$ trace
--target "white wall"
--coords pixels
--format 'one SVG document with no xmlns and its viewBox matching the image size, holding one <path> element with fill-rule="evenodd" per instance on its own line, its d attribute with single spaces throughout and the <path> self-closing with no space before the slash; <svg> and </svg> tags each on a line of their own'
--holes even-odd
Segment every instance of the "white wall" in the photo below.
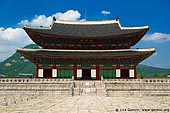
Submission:
<svg viewBox="0 0 170 113">
<path fill-rule="evenodd" d="M 52 69 L 52 77 L 57 77 L 57 69 Z"/>
<path fill-rule="evenodd" d="M 121 70 L 120 69 L 116 69 L 116 77 L 121 77 Z"/>
<path fill-rule="evenodd" d="M 82 77 L 82 69 L 77 69 L 77 77 Z"/>
<path fill-rule="evenodd" d="M 129 72 L 129 77 L 134 77 L 134 69 L 130 69 Z"/>
<path fill-rule="evenodd" d="M 96 77 L 96 69 L 91 69 L 91 77 L 97 78 Z"/>
<path fill-rule="evenodd" d="M 38 77 L 43 77 L 43 69 L 38 69 Z"/>
</svg>

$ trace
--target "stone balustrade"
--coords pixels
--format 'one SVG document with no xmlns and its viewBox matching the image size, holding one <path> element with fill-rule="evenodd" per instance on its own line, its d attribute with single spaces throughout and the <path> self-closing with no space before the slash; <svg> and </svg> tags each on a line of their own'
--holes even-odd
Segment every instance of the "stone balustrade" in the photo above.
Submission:
<svg viewBox="0 0 170 113">
<path fill-rule="evenodd" d="M 10 94 L 17 94 L 15 95 L 22 94 L 44 94 L 61 95 L 71 95 L 72 89 L 72 80 L 70 79 L 45 79 L 27 78 L 4 78 L 0 79 L 0 93 L 1 95 Z"/>
<path fill-rule="evenodd" d="M 153 79 L 155 78 L 141 79 L 104 79 L 100 81 L 96 81 L 101 85 L 100 87 L 94 83 L 96 82 L 94 81 L 74 81 L 71 79 L 47 79 L 27 78 L 1 78 L 0 81 L 0 95 L 11 94 L 34 94 L 38 95 L 42 94 L 61 95 L 74 95 L 76 90 L 73 89 L 77 89 L 75 87 L 75 83 L 79 82 L 79 88 L 80 92 L 96 92 L 96 87 L 102 91 L 103 91 L 103 95 L 109 96 L 114 95 L 131 95 L 135 94 L 148 95 L 170 95 L 170 79 L 168 78 L 159 78 Z"/>
<path fill-rule="evenodd" d="M 110 83 L 108 82 L 121 83 L 170 83 L 170 78 L 148 78 L 144 79 L 105 79 L 102 81 L 107 82 Z"/>
<path fill-rule="evenodd" d="M 0 78 L 0 83 L 4 83 L 2 84 L 9 83 L 7 84 L 12 83 L 59 83 L 72 81 L 72 79 L 58 79 L 44 78 L 40 79 L 42 78 Z"/>
<path fill-rule="evenodd" d="M 144 95 L 170 95 L 170 79 L 168 78 L 156 78 L 158 79 L 151 78 L 153 79 L 149 78 L 151 79 L 121 79 L 109 80 L 105 80 L 103 81 L 104 85 L 105 90 L 106 88 L 107 94 L 110 96 L 119 95 L 139 95 L 137 94 Z"/>
</svg>

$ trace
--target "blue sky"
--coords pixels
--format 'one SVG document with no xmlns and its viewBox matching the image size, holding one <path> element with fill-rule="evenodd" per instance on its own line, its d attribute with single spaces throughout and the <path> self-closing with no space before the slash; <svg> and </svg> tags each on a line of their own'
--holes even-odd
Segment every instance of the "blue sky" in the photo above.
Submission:
<svg viewBox="0 0 170 113">
<path fill-rule="evenodd" d="M 23 30 L 22 27 L 25 25 L 33 25 L 37 26 L 42 25 L 46 26 L 50 25 L 51 20 L 52 16 L 56 16 L 57 19 L 72 20 L 81 20 L 85 19 L 85 10 L 86 12 L 86 20 L 110 20 L 114 19 L 118 16 L 120 20 L 122 26 L 142 26 L 149 25 L 150 29 L 140 42 L 132 48 L 148 48 L 153 47 L 157 49 L 157 53 L 141 63 L 153 66 L 168 68 L 170 68 L 170 51 L 169 53 L 170 45 L 170 1 L 168 0 L 117 0 L 59 0 L 1 0 L 0 3 L 0 61 L 2 61 L 6 58 L 13 54 L 18 47 L 22 47 L 30 43 L 33 43 Z"/>
</svg>

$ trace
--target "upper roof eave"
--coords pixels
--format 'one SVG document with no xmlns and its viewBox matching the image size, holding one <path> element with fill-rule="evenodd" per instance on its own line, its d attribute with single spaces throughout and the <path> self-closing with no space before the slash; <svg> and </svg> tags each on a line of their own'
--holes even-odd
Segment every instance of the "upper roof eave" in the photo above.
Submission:
<svg viewBox="0 0 170 113">
<path fill-rule="evenodd" d="M 51 25 L 50 27 L 43 27 L 39 26 L 41 27 L 35 26 L 31 26 L 27 25 L 23 27 L 24 30 L 31 29 L 46 29 L 50 30 L 51 29 Z"/>
<path fill-rule="evenodd" d="M 66 20 L 68 21 L 64 20 L 57 20 L 52 22 L 55 24 L 55 23 L 58 24 L 70 24 L 75 25 L 73 24 L 78 25 L 96 25 L 107 24 L 111 24 L 118 23 L 118 21 L 114 20 L 109 20 L 95 21 L 72 21 Z"/>
<path fill-rule="evenodd" d="M 56 24 L 61 24 L 76 25 L 83 25 L 81 26 L 88 25 L 97 25 L 112 24 L 118 24 L 121 30 L 125 30 L 128 29 L 126 30 L 133 29 L 149 29 L 149 26 L 145 26 L 137 27 L 133 26 L 129 27 L 122 27 L 119 20 L 110 20 L 96 21 L 77 21 L 63 20 L 57 20 L 53 21 L 51 25 L 48 27 L 38 26 L 40 27 L 34 26 L 24 26 L 23 30 L 24 29 L 52 29 L 53 25 Z"/>
</svg>

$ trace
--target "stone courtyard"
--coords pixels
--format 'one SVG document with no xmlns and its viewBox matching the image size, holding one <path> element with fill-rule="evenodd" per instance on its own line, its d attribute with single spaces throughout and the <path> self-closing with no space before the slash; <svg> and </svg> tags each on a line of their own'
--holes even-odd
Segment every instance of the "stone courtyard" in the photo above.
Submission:
<svg viewBox="0 0 170 113">
<path fill-rule="evenodd" d="M 49 79 L 37 79 L 5 78 L 0 80 L 0 113 L 166 113 L 170 112 L 170 79 L 116 79 L 112 80 L 90 81 L 75 81 L 71 80 Z"/>
<path fill-rule="evenodd" d="M 87 95 L 81 96 L 62 96 L 42 95 L 38 95 L 40 96 L 34 95 L 22 95 L 9 96 L 5 95 L 0 97 L 2 101 L 0 105 L 0 113 L 166 113 L 170 112 L 170 97 L 168 96 L 123 96 L 125 97 L 120 96 L 116 97 L 96 96 Z"/>
</svg>

